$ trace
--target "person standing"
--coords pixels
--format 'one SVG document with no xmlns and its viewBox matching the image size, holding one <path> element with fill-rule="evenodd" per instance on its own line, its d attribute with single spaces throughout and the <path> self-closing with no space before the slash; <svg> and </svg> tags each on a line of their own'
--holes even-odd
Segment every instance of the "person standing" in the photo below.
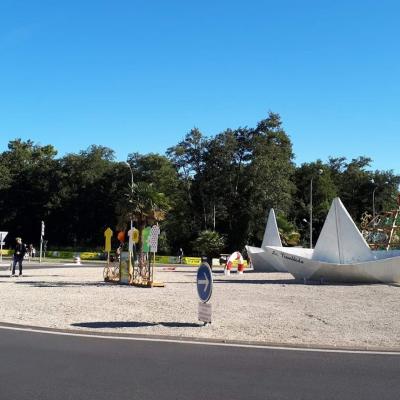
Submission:
<svg viewBox="0 0 400 400">
<path fill-rule="evenodd" d="M 178 254 L 179 264 L 182 264 L 183 260 L 184 253 L 182 248 L 180 248 Z"/>
<path fill-rule="evenodd" d="M 31 244 L 28 246 L 28 250 L 29 262 L 33 256 L 33 244 Z"/>
<path fill-rule="evenodd" d="M 15 276 L 15 269 L 17 262 L 19 265 L 19 276 L 23 275 L 22 274 L 22 265 L 26 249 L 25 245 L 22 243 L 22 239 L 18 237 L 16 239 L 16 243 L 14 247 L 14 253 L 13 262 L 12 275 L 10 276 Z"/>
</svg>

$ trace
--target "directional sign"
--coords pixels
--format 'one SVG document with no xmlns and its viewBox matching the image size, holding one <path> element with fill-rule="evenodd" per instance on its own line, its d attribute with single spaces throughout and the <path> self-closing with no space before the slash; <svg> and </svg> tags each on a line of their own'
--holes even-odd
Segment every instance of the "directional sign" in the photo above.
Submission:
<svg viewBox="0 0 400 400">
<path fill-rule="evenodd" d="M 212 272 L 210 267 L 208 263 L 204 263 L 200 265 L 197 274 L 197 290 L 200 300 L 205 303 L 211 298 L 213 283 Z"/>
<path fill-rule="evenodd" d="M 160 234 L 160 227 L 157 225 L 153 225 L 150 232 L 149 242 L 150 244 L 150 251 L 156 253 L 158 250 L 158 238 Z"/>
<path fill-rule="evenodd" d="M 139 230 L 135 228 L 133 228 L 132 237 L 132 241 L 136 244 L 140 243 L 139 242 Z"/>
<path fill-rule="evenodd" d="M 142 236 L 143 252 L 148 253 L 150 250 L 150 245 L 149 240 L 151 232 L 151 228 L 149 227 L 145 227 L 142 232 Z"/>
<path fill-rule="evenodd" d="M 113 235 L 113 231 L 108 227 L 105 231 L 104 233 L 105 241 L 105 250 L 106 252 L 110 252 L 111 250 L 111 239 Z"/>
<path fill-rule="evenodd" d="M 0 234 L 0 262 L 2 262 L 3 248 L 4 244 L 5 246 L 4 240 L 8 233 L 9 232 L 1 231 Z"/>
</svg>

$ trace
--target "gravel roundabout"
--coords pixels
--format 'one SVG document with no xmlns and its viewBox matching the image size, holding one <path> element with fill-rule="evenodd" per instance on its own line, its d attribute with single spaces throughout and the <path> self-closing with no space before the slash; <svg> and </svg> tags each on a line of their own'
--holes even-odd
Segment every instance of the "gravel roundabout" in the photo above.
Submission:
<svg viewBox="0 0 400 400">
<path fill-rule="evenodd" d="M 195 285 L 197 268 L 181 266 L 172 271 L 160 265 L 156 268 L 155 279 L 166 283 L 164 288 L 141 288 L 106 283 L 102 281 L 103 265 L 66 266 L 54 264 L 38 268 L 32 265 L 25 269 L 23 277 L 10 278 L 4 266 L 0 272 L 0 298 L 2 305 L 2 322 L 62 329 L 92 330 L 99 333 L 106 332 L 163 335 L 193 338 L 300 345 L 400 349 L 400 287 L 395 285 L 306 285 L 296 282 L 290 274 L 246 272 L 241 276 L 234 273 L 229 277 L 225 277 L 221 268 L 214 269 L 214 288 L 211 300 L 213 311 L 213 323 L 203 327 L 197 320 L 198 299 Z"/>
</svg>

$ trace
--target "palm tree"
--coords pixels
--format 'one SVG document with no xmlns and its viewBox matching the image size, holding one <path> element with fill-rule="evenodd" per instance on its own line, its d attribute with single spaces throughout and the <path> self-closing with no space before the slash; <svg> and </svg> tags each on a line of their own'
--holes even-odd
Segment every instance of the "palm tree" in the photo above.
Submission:
<svg viewBox="0 0 400 400">
<path fill-rule="evenodd" d="M 125 225 L 126 221 L 130 220 L 135 221 L 139 232 L 139 240 L 137 248 L 138 252 L 138 270 L 131 276 L 131 280 L 140 280 L 140 283 L 150 283 L 151 272 L 143 253 L 143 237 L 142 233 L 146 226 L 164 220 L 167 211 L 169 207 L 168 202 L 164 194 L 156 191 L 153 184 L 144 182 L 131 183 L 130 188 L 130 192 L 126 194 L 128 201 L 119 204 L 119 209 L 120 221 Z"/>
</svg>

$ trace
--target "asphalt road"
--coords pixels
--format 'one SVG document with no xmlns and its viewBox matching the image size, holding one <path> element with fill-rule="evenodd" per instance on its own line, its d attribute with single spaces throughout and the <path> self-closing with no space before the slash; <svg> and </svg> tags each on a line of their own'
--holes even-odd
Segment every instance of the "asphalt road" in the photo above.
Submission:
<svg viewBox="0 0 400 400">
<path fill-rule="evenodd" d="M 107 399 L 130 400 L 175 399 L 196 400 L 209 399 L 342 399 L 399 399 L 400 387 L 400 356 L 392 355 L 347 354 L 214 346 L 188 344 L 63 336 L 40 333 L 14 331 L 0 329 L 0 399 L 34 400 L 57 399 L 93 399 L 100 400 Z"/>
</svg>

